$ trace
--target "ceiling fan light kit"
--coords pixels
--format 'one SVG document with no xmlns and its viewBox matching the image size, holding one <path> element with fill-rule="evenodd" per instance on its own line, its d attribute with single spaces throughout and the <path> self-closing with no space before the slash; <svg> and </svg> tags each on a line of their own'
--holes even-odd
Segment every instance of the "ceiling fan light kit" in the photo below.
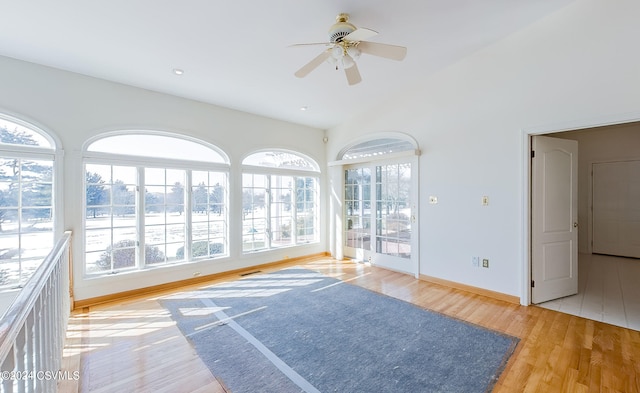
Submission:
<svg viewBox="0 0 640 393">
<path fill-rule="evenodd" d="M 337 70 L 341 68 L 344 69 L 348 84 L 353 86 L 362 80 L 356 62 L 362 53 L 399 61 L 403 60 L 406 55 L 406 47 L 364 41 L 378 34 L 376 31 L 364 28 L 357 28 L 349 22 L 349 14 L 341 13 L 336 18 L 336 23 L 329 28 L 329 43 L 296 44 L 291 46 L 324 45 L 329 47 L 293 74 L 301 79 L 326 61 L 334 66 Z"/>
</svg>

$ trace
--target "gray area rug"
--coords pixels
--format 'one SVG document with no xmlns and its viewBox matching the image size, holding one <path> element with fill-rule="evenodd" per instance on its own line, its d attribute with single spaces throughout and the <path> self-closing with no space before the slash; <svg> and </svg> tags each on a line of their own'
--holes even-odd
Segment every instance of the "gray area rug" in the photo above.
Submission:
<svg viewBox="0 0 640 393">
<path fill-rule="evenodd" d="M 409 303 L 354 286 L 306 269 L 288 269 L 269 274 L 252 275 L 244 279 L 166 298 L 161 301 L 212 373 L 234 393 L 280 392 L 486 392 L 491 390 L 518 343 L 518 339 L 417 307 Z"/>
</svg>

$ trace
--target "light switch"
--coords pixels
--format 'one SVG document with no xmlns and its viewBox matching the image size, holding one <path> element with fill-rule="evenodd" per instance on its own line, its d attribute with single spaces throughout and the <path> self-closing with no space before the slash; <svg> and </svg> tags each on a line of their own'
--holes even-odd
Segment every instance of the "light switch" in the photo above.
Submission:
<svg viewBox="0 0 640 393">
<path fill-rule="evenodd" d="M 429 203 L 432 204 L 437 204 L 438 202 L 438 200 L 436 196 L 429 196 Z"/>
<path fill-rule="evenodd" d="M 482 199 L 482 206 L 488 206 L 489 204 L 489 197 L 487 196 L 483 196 Z"/>
</svg>

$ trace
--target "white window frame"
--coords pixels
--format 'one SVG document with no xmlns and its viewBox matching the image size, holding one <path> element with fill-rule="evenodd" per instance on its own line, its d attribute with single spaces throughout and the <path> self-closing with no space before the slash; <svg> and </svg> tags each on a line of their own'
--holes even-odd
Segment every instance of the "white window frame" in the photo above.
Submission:
<svg viewBox="0 0 640 393">
<path fill-rule="evenodd" d="M 242 194 L 244 195 L 244 174 L 266 175 L 267 179 L 265 200 L 265 235 L 266 239 L 264 248 L 244 250 L 244 242 L 243 240 L 245 233 L 242 233 L 240 238 L 242 243 L 241 249 L 243 255 L 311 244 L 320 243 L 319 199 L 320 189 L 320 173 L 318 164 L 312 159 L 301 153 L 294 151 L 279 149 L 270 149 L 252 152 L 245 157 L 245 160 L 254 154 L 264 152 L 279 152 L 293 154 L 308 161 L 315 170 L 291 169 L 278 168 L 269 166 L 262 166 L 242 164 Z M 275 176 L 282 176 L 291 177 L 293 181 L 291 192 L 292 200 L 290 201 L 292 213 L 291 234 L 291 243 L 283 246 L 273 246 L 271 228 L 271 202 L 272 178 Z M 298 241 L 297 226 L 297 203 L 295 199 L 297 192 L 296 184 L 298 178 L 313 178 L 315 181 L 315 192 L 314 205 L 316 209 L 316 214 L 314 218 L 314 224 L 315 236 L 313 241 Z M 241 224 L 241 230 L 245 226 Z"/>
<path fill-rule="evenodd" d="M 355 141 L 347 145 L 338 153 L 336 161 L 329 162 L 329 167 L 340 167 L 341 200 L 343 204 L 341 213 L 341 218 L 335 228 L 338 247 L 337 255 L 340 259 L 345 256 L 353 257 L 357 260 L 368 261 L 375 265 L 413 274 L 417 279 L 420 275 L 419 248 L 420 228 L 418 219 L 419 215 L 418 181 L 419 177 L 419 159 L 421 152 L 416 141 L 408 135 L 395 132 L 387 132 L 373 134 Z M 374 251 L 373 243 L 369 243 L 369 249 L 348 249 L 345 231 L 347 227 L 345 205 L 345 189 L 344 170 L 361 166 L 372 166 L 371 194 L 375 193 L 376 182 L 374 169 L 375 165 L 398 164 L 405 161 L 411 163 L 411 176 L 412 182 L 410 199 L 412 203 L 410 218 L 411 222 L 411 259 L 391 257 Z M 384 149 L 384 143 L 380 143 L 381 149 L 377 151 L 359 152 L 350 156 L 351 149 L 360 147 L 370 142 L 373 147 L 377 141 L 386 141 L 384 140 L 398 141 L 397 146 L 405 146 L 399 151 L 392 149 Z M 371 230 L 373 240 L 375 223 L 371 221 Z M 397 260 L 397 264 L 390 263 L 393 259 Z M 372 209 L 374 201 L 372 197 Z"/>
<path fill-rule="evenodd" d="M 219 259 L 230 256 L 229 243 L 229 186 L 230 168 L 228 156 L 218 147 L 199 140 L 172 133 L 134 130 L 126 132 L 107 133 L 87 141 L 85 145 L 83 157 L 83 216 L 82 235 L 83 275 L 88 278 L 103 277 L 110 274 L 140 271 L 196 262 Z M 124 270 L 108 270 L 98 273 L 87 273 L 86 248 L 87 219 L 86 182 L 86 164 L 136 167 L 137 173 L 136 212 L 137 240 L 135 267 Z M 184 260 L 154 264 L 145 264 L 145 237 L 144 233 L 145 225 L 145 199 L 142 185 L 146 185 L 144 181 L 144 173 L 146 168 L 185 170 L 185 182 L 184 186 L 185 198 L 184 205 L 185 223 Z M 192 192 L 191 175 L 192 171 L 220 172 L 226 176 L 226 184 L 224 184 L 225 214 L 225 252 L 212 258 L 204 258 L 192 259 Z M 103 138 L 120 135 L 126 135 L 132 133 L 143 135 L 158 135 L 190 141 L 209 148 L 221 156 L 225 162 L 203 162 L 188 160 L 167 159 L 155 157 L 122 155 L 88 150 L 92 143 Z"/>
<path fill-rule="evenodd" d="M 54 134 L 35 124 L 4 113 L 0 113 L 0 119 L 28 129 L 44 138 L 49 144 L 49 146 L 37 146 L 0 143 L 0 158 L 33 160 L 36 161 L 50 161 L 52 164 L 52 177 L 51 181 L 52 187 L 51 213 L 52 221 L 52 248 L 57 238 L 61 237 L 64 227 L 63 220 L 61 216 L 62 209 L 61 205 L 62 201 L 62 179 L 63 151 L 60 147 L 61 145 L 58 139 Z M 21 273 L 19 281 L 17 285 L 21 287 L 28 278 Z M 19 261 L 20 267 L 22 263 L 22 257 Z M 20 244 L 18 249 L 23 249 Z M 23 233 L 19 231 L 18 235 Z"/>
</svg>

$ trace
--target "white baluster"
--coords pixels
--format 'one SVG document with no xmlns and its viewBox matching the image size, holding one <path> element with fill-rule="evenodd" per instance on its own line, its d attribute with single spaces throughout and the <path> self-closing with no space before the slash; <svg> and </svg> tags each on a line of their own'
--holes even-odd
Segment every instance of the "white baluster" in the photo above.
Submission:
<svg viewBox="0 0 640 393">
<path fill-rule="evenodd" d="M 71 233 L 67 232 L 25 285 L 5 314 L 0 323 L 0 370 L 9 373 L 2 376 L 20 376 L 21 378 L 3 378 L 0 388 L 0 393 L 21 392 L 57 392 L 57 381 L 49 374 L 43 379 L 43 372 L 55 372 L 60 371 L 67 325 L 70 312 L 69 285 L 69 250 Z"/>
</svg>

